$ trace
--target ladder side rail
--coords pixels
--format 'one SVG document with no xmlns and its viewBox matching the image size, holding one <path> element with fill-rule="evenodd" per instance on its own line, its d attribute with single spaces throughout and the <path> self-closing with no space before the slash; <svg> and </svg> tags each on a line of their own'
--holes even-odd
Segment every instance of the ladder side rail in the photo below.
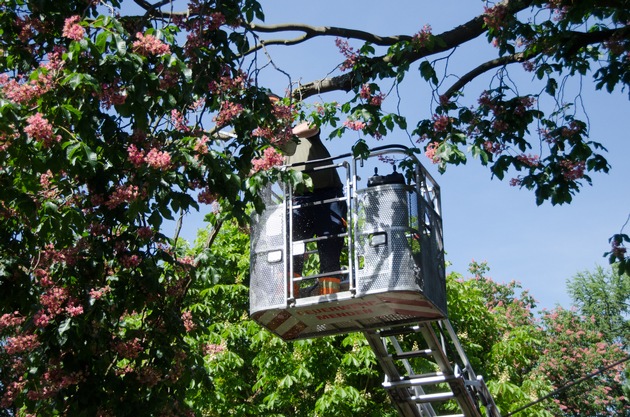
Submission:
<svg viewBox="0 0 630 417">
<path fill-rule="evenodd" d="M 412 378 L 417 375 L 416 371 L 413 368 L 409 360 L 402 358 L 404 359 L 399 359 L 403 365 L 409 377 Z M 388 338 L 395 351 L 397 355 L 402 355 L 404 352 L 395 336 L 389 336 Z M 437 416 L 433 408 L 430 403 L 421 403 L 419 405 L 427 416 Z M 414 389 L 415 397 L 420 397 L 426 394 L 423 389 L 419 384 L 414 384 L 409 388 Z"/>
<path fill-rule="evenodd" d="M 452 325 L 448 319 L 445 319 L 439 322 L 439 326 L 444 326 L 457 352 L 460 359 L 464 365 L 466 374 L 468 378 L 467 384 L 475 391 L 483 405 L 486 407 L 486 415 L 489 417 L 501 417 L 501 416 L 492 396 L 489 391 L 482 376 L 480 375 L 476 375 L 468 358 L 462 346 Z"/>
<path fill-rule="evenodd" d="M 435 351 L 434 357 L 442 372 L 446 375 L 454 375 L 459 377 L 448 383 L 461 409 L 463 410 L 465 415 L 469 417 L 481 417 L 477 402 L 470 392 L 466 389 L 467 381 L 464 375 L 455 375 L 454 369 L 448 357 L 448 352 L 445 345 L 442 340 L 438 339 L 432 323 L 421 323 L 420 330 L 430 349 Z"/>
<path fill-rule="evenodd" d="M 448 335 L 452 343 L 455 348 L 460 359 L 464 366 L 464 370 L 468 375 L 470 380 L 476 380 L 477 376 L 474 371 L 470 362 L 465 352 L 453 327 L 448 319 L 443 319 L 439 324 L 439 326 L 445 328 Z"/>
<path fill-rule="evenodd" d="M 374 331 L 366 331 L 364 334 L 371 348 L 374 353 L 379 364 L 385 375 L 384 387 L 388 381 L 400 381 L 403 377 L 391 358 L 382 338 Z M 432 417 L 436 416 L 435 412 L 427 414 L 423 413 L 421 406 L 413 401 L 412 396 L 407 387 L 401 388 L 388 388 L 387 392 L 401 417 L 424 417 L 428 416 Z M 433 411 L 431 408 L 426 411 Z"/>
</svg>

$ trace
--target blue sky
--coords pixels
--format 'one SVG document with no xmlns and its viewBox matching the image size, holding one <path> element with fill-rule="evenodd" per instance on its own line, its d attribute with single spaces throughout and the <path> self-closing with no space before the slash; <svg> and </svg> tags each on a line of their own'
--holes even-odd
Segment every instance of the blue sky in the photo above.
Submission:
<svg viewBox="0 0 630 417">
<path fill-rule="evenodd" d="M 470 260 L 487 261 L 491 269 L 489 275 L 499 282 L 518 281 L 538 300 L 541 307 L 551 308 L 558 304 L 569 307 L 570 299 L 566 292 L 566 280 L 581 271 L 594 269 L 595 265 L 608 265 L 603 253 L 608 250 L 608 238 L 619 231 L 630 213 L 630 165 L 626 161 L 630 155 L 630 116 L 627 93 L 596 92 L 592 86 L 584 83 L 581 98 L 591 124 L 591 138 L 602 143 L 608 150 L 607 158 L 612 166 L 610 174 L 592 174 L 593 186 L 586 186 L 568 206 L 536 206 L 532 192 L 508 186 L 507 181 L 492 180 L 489 170 L 473 159 L 465 166 L 449 167 L 444 175 L 439 175 L 428 160 L 422 162 L 432 171 L 442 190 L 443 219 L 447 260 L 453 264 L 448 270 L 465 273 Z M 289 23 L 305 23 L 318 26 L 337 26 L 370 31 L 381 35 L 414 34 L 427 23 L 435 34 L 448 30 L 483 12 L 482 1 L 397 1 L 384 7 L 381 1 L 337 1 L 299 2 L 288 0 L 261 1 L 266 15 L 266 24 Z M 276 66 L 283 71 L 267 70 L 261 74 L 260 82 L 281 95 L 289 82 L 283 72 L 291 74 L 291 81 L 304 83 L 325 77 L 343 59 L 334 44 L 334 37 L 313 40 L 294 47 L 270 47 L 268 51 Z M 412 69 L 401 94 L 401 112 L 411 118 L 416 114 L 425 117 L 430 114 L 428 90 L 411 78 L 419 78 Z M 449 72 L 462 74 L 461 70 L 479 64 L 484 56 L 492 53 L 491 47 L 482 40 L 461 48 L 449 67 Z M 333 153 L 347 152 L 358 136 L 332 140 L 328 145 Z M 387 141 L 409 145 L 409 139 L 403 133 L 388 137 Z M 308 102 L 338 99 L 343 100 L 344 94 L 327 94 Z M 483 84 L 465 90 L 471 98 L 478 96 Z M 384 105 L 394 112 L 397 101 L 393 97 Z M 524 77 L 515 80 L 526 85 L 532 81 Z M 380 86 L 385 90 L 389 84 L 384 83 Z M 275 33 L 267 38 L 279 38 Z"/>
</svg>

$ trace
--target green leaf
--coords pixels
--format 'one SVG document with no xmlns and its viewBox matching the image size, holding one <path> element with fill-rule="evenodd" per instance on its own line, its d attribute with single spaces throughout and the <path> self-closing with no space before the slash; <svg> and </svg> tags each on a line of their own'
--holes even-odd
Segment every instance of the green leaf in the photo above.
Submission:
<svg viewBox="0 0 630 417">
<path fill-rule="evenodd" d="M 110 38 L 111 34 L 107 31 L 101 31 L 97 36 L 94 44 L 96 48 L 100 53 L 104 53 L 108 42 Z"/>
<path fill-rule="evenodd" d="M 421 76 L 426 80 L 431 82 L 435 85 L 437 85 L 438 81 L 436 73 L 432 65 L 427 61 L 422 61 L 419 68 Z"/>
<path fill-rule="evenodd" d="M 123 56 L 127 54 L 127 44 L 118 34 L 114 34 L 114 38 L 116 45 L 117 50 L 119 54 Z"/>
<path fill-rule="evenodd" d="M 71 323 L 72 325 L 71 317 L 70 319 L 69 317 L 64 320 L 61 323 L 58 329 L 59 341 L 60 345 L 62 345 L 62 346 L 67 342 L 68 338 L 67 332 L 71 327 Z"/>
</svg>

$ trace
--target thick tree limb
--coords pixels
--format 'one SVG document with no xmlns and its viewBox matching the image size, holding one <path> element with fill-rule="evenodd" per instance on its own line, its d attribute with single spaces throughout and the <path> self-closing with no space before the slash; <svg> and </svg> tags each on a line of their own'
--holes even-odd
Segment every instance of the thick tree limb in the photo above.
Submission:
<svg viewBox="0 0 630 417">
<path fill-rule="evenodd" d="M 303 42 L 309 39 L 320 36 L 331 36 L 356 39 L 382 46 L 389 46 L 397 43 L 401 41 L 409 41 L 413 37 L 408 35 L 386 36 L 381 36 L 368 32 L 346 28 L 327 26 L 314 26 L 302 24 L 293 24 L 263 25 L 253 23 L 249 25 L 249 29 L 258 33 L 266 33 L 289 32 L 293 31 L 304 32 L 304 35 L 290 40 L 281 39 L 265 40 L 261 40 L 259 44 L 253 47 L 248 53 L 254 52 L 264 46 L 275 45 L 291 45 Z"/>
<path fill-rule="evenodd" d="M 442 42 L 432 48 L 419 48 L 406 54 L 394 56 L 389 54 L 368 59 L 364 67 L 378 67 L 378 64 L 384 64 L 395 67 L 403 64 L 407 65 L 428 56 L 447 51 L 476 38 L 486 32 L 484 16 L 480 15 L 453 29 L 435 36 Z M 353 80 L 366 78 L 362 75 L 355 70 L 350 73 L 302 85 L 293 92 L 293 96 L 297 99 L 303 99 L 324 92 L 336 90 L 349 91 L 354 87 Z M 514 15 L 531 5 L 532 1 L 508 1 L 504 3 Z"/>
</svg>

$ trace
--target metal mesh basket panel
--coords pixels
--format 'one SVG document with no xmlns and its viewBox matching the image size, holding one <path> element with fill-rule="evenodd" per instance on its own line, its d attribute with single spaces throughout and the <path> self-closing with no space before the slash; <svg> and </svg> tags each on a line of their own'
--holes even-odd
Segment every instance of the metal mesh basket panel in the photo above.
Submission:
<svg viewBox="0 0 630 417">
<path fill-rule="evenodd" d="M 410 215 L 408 198 L 409 190 L 408 186 L 398 185 L 383 185 L 361 190 L 358 197 L 357 206 L 358 219 L 357 224 L 358 233 L 356 249 L 359 262 L 357 274 L 357 290 L 359 294 L 377 291 L 418 289 L 420 282 L 420 269 L 414 259 L 410 238 L 415 233 L 409 226 Z"/>
<path fill-rule="evenodd" d="M 252 221 L 250 273 L 250 311 L 254 312 L 284 304 L 286 287 L 285 280 L 285 273 L 286 251 L 284 245 L 285 228 L 284 223 L 284 205 L 270 206 L 262 214 L 253 216 Z"/>
</svg>

